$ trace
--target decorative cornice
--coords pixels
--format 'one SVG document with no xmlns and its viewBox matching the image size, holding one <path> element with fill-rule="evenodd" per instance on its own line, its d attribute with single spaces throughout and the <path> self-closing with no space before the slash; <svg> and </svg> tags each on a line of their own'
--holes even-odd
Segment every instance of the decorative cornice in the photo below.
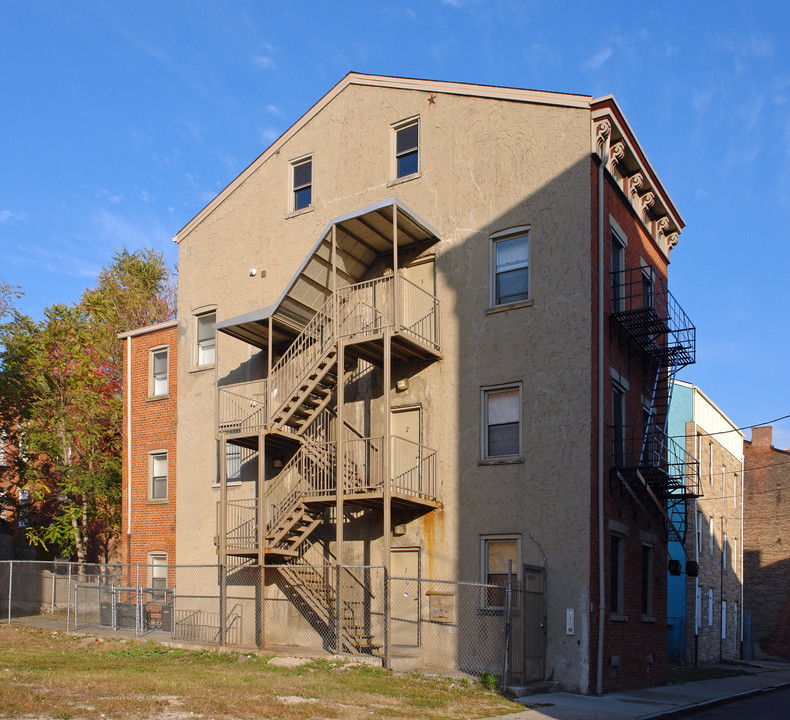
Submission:
<svg viewBox="0 0 790 720">
<path fill-rule="evenodd" d="M 607 167 L 612 175 L 616 166 L 625 156 L 625 143 L 622 141 L 618 141 L 610 145 L 609 154 L 609 162 Z"/>
<path fill-rule="evenodd" d="M 628 179 L 628 195 L 631 202 L 635 205 L 639 195 L 639 192 L 643 185 L 644 181 L 644 177 L 641 172 L 637 172 Z"/>
<path fill-rule="evenodd" d="M 648 191 L 640 196 L 640 207 L 643 221 L 647 223 L 649 219 L 649 212 L 655 203 L 656 195 L 652 191 Z"/>
<path fill-rule="evenodd" d="M 679 232 L 673 232 L 666 236 L 669 249 L 673 249 L 678 243 L 679 239 Z"/>
<path fill-rule="evenodd" d="M 602 160 L 605 157 L 608 140 L 611 134 L 612 125 L 608 119 L 605 118 L 596 125 L 596 152 Z"/>
</svg>

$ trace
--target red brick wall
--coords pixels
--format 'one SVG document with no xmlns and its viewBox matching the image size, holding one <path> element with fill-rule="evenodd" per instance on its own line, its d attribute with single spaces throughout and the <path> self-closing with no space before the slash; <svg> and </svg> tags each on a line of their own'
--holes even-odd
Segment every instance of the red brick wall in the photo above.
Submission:
<svg viewBox="0 0 790 720">
<path fill-rule="evenodd" d="M 612 380 L 610 370 L 613 369 L 629 382 L 626 403 L 626 424 L 641 424 L 642 396 L 649 396 L 652 388 L 642 357 L 618 332 L 611 322 L 611 238 L 613 229 L 609 220 L 611 215 L 628 238 L 625 250 L 625 268 L 639 267 L 643 260 L 651 265 L 663 280 L 667 278 L 667 263 L 628 201 L 609 175 L 605 172 L 604 189 L 604 415 L 604 546 L 606 611 L 605 616 L 603 683 L 604 691 L 663 684 L 665 680 L 666 658 L 666 583 L 667 553 L 664 526 L 656 509 L 648 514 L 611 477 Z M 598 532 L 597 473 L 598 423 L 597 411 L 598 375 L 598 161 L 594 157 L 591 164 L 593 194 L 592 199 L 592 337 L 593 354 L 591 366 L 593 395 L 591 457 L 592 500 L 591 507 L 591 602 L 590 687 L 595 689 L 597 661 L 598 605 Z M 624 610 L 615 617 L 610 612 L 610 519 L 624 534 Z M 657 540 L 653 545 L 653 610 L 650 618 L 643 618 L 641 611 L 642 589 L 642 543 L 652 535 Z"/>
<path fill-rule="evenodd" d="M 175 547 L 177 392 L 177 327 L 171 326 L 140 334 L 125 340 L 124 355 L 124 386 L 123 465 L 122 536 L 125 562 L 146 564 L 150 552 L 166 553 L 168 564 L 173 565 L 176 561 Z M 168 395 L 152 398 L 149 394 L 151 371 L 151 348 L 168 347 Z M 168 451 L 167 500 L 152 500 L 150 496 L 150 453 L 155 450 Z M 131 342 L 131 399 L 128 384 L 129 342 Z M 131 518 L 129 511 L 129 488 L 131 480 Z M 172 569 L 168 584 L 172 585 L 175 579 Z M 129 416 L 131 412 L 131 438 L 129 434 Z"/>
<path fill-rule="evenodd" d="M 790 451 L 776 449 L 771 445 L 771 428 L 753 428 L 751 442 L 744 442 L 745 465 L 744 481 L 744 606 L 753 613 L 755 636 L 760 652 L 790 661 Z"/>
</svg>

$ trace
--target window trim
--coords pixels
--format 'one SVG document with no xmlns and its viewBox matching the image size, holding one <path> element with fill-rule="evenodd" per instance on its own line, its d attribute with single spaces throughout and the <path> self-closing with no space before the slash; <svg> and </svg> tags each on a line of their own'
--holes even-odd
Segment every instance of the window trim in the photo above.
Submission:
<svg viewBox="0 0 790 720">
<path fill-rule="evenodd" d="M 156 449 L 148 452 L 148 503 L 165 503 L 169 502 L 169 451 L 166 449 Z M 156 477 L 154 475 L 154 458 L 164 456 L 166 473 L 164 477 L 164 496 L 160 497 L 156 496 L 154 490 L 154 484 Z"/>
<path fill-rule="evenodd" d="M 422 166 L 420 149 L 421 147 L 421 128 L 420 115 L 419 114 L 401 120 L 391 124 L 392 166 L 391 176 L 393 179 L 390 184 L 394 184 L 416 178 L 421 175 Z M 417 142 L 416 149 L 398 154 L 397 143 L 398 135 L 399 131 L 407 129 L 412 126 L 416 126 L 417 130 Z M 399 162 L 399 158 L 416 151 L 417 163 L 417 170 L 407 174 L 399 175 L 398 170 Z"/>
<path fill-rule="evenodd" d="M 169 364 L 170 360 L 169 345 L 159 345 L 149 349 L 149 375 L 148 373 L 149 386 L 148 399 L 162 399 L 169 397 L 169 389 L 170 371 Z M 164 352 L 166 360 L 165 365 L 165 391 L 162 393 L 156 393 L 155 355 Z"/>
<path fill-rule="evenodd" d="M 610 268 L 611 274 L 611 304 L 613 312 L 621 312 L 625 310 L 625 249 L 627 244 L 623 239 L 622 234 L 613 227 L 611 229 L 611 241 L 612 245 L 611 250 Z M 615 245 L 620 264 L 619 270 L 615 270 Z M 615 278 L 615 272 L 620 276 Z"/>
<path fill-rule="evenodd" d="M 488 583 L 489 569 L 488 558 L 489 560 L 488 545 L 489 542 L 516 541 L 516 561 L 513 575 L 516 580 L 521 579 L 522 553 L 522 536 L 518 533 L 505 533 L 503 534 L 488 534 L 480 535 L 479 555 L 480 559 L 480 581 L 482 585 L 489 585 L 494 583 Z M 483 588 L 481 594 L 481 608 L 486 611 L 498 613 L 504 610 L 504 606 L 491 604 L 488 597 L 487 588 Z"/>
<path fill-rule="evenodd" d="M 498 309 L 520 307 L 526 303 L 530 303 L 533 299 L 531 279 L 531 236 L 532 226 L 527 224 L 498 231 L 489 235 L 489 309 Z M 496 249 L 498 244 L 522 237 L 526 239 L 527 252 L 525 261 L 513 270 L 526 269 L 527 276 L 526 291 L 526 298 L 521 298 L 507 302 L 498 302 L 497 285 L 497 278 L 500 273 L 497 269 Z"/>
<path fill-rule="evenodd" d="M 313 209 L 314 205 L 314 156 L 312 152 L 291 160 L 289 164 L 289 216 L 305 213 Z M 295 179 L 296 168 L 310 162 L 310 182 L 297 186 L 295 183 Z M 297 207 L 297 192 L 308 188 L 310 192 L 310 202 L 306 205 L 301 207 Z"/>
<path fill-rule="evenodd" d="M 655 558 L 655 549 L 653 543 L 642 540 L 641 545 L 641 613 L 643 621 L 655 621 L 654 612 L 654 580 Z M 645 561 L 646 555 L 647 550 L 647 564 Z"/>
<path fill-rule="evenodd" d="M 613 377 L 611 385 L 611 408 L 612 416 L 611 427 L 612 431 L 611 458 L 612 465 L 617 468 L 621 467 L 626 463 L 627 447 L 627 412 L 628 404 L 627 400 L 628 390 L 628 386 Z M 615 408 L 616 399 L 619 399 L 620 424 L 615 423 Z M 619 431 L 619 437 L 616 435 Z"/>
<path fill-rule="evenodd" d="M 168 573 L 169 569 L 168 554 L 166 551 L 151 551 L 147 553 L 147 586 L 153 591 L 152 595 L 154 600 L 165 600 L 168 583 Z M 160 574 L 162 567 L 164 570 L 164 587 L 158 590 L 154 584 L 155 580 L 161 579 Z M 154 559 L 163 559 L 164 563 L 155 563 Z"/>
<path fill-rule="evenodd" d="M 212 362 L 206 363 L 200 363 L 200 353 L 201 347 L 199 339 L 199 323 L 200 319 L 213 314 L 215 319 L 212 325 L 216 326 L 217 320 L 217 312 L 216 307 L 208 307 L 193 312 L 193 324 L 194 340 L 192 344 L 193 362 L 193 369 L 198 370 L 204 370 L 214 368 L 216 363 L 217 339 L 216 327 L 214 327 L 213 336 L 214 343 L 213 347 L 214 351 L 214 358 Z"/>
<path fill-rule="evenodd" d="M 481 429 L 480 436 L 480 456 L 481 462 L 504 462 L 523 461 L 523 384 L 518 382 L 481 387 L 480 425 Z M 490 455 L 488 446 L 489 442 L 488 403 L 489 395 L 508 390 L 518 390 L 518 448 L 516 453 L 501 455 Z"/>
</svg>

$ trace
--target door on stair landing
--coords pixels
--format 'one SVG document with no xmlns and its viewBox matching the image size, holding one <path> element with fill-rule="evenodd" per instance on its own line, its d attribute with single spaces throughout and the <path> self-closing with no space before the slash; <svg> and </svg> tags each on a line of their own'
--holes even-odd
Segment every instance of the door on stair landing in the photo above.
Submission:
<svg viewBox="0 0 790 720">
<path fill-rule="evenodd" d="M 391 575 L 390 588 L 391 637 L 393 645 L 417 647 L 420 643 L 421 582 L 420 573 L 420 556 L 419 549 L 412 548 L 408 549 L 392 549 L 390 568 Z"/>
<path fill-rule="evenodd" d="M 433 302 L 430 296 L 435 296 L 435 260 L 432 256 L 415 261 L 411 265 L 401 268 L 401 275 L 409 282 L 404 284 L 401 290 L 401 322 L 403 326 L 411 330 L 419 337 L 432 341 L 436 341 L 436 319 L 433 314 Z"/>
<path fill-rule="evenodd" d="M 393 409 L 391 413 L 391 475 L 393 482 L 393 492 L 411 495 L 418 495 L 423 492 L 421 466 L 421 408 L 417 406 Z"/>
</svg>

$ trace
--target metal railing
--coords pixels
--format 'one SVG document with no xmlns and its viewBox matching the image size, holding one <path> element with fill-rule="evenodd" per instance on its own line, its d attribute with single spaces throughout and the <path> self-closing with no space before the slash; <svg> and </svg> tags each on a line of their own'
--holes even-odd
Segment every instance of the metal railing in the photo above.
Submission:
<svg viewBox="0 0 790 720">
<path fill-rule="evenodd" d="M 638 470 L 655 479 L 652 484 L 667 492 L 679 492 L 691 495 L 697 495 L 699 491 L 698 461 L 659 426 L 652 424 L 646 428 L 642 425 L 610 426 L 612 441 L 612 467 L 618 470 Z"/>
<path fill-rule="evenodd" d="M 231 434 L 259 430 L 267 425 L 267 407 L 266 403 L 267 383 L 265 379 L 221 386 L 218 389 L 217 423 L 220 431 Z"/>
<path fill-rule="evenodd" d="M 404 438 L 394 436 L 392 440 L 393 456 L 392 460 L 393 466 L 392 490 L 415 498 L 433 500 L 438 500 L 436 468 L 436 451 Z"/>
<path fill-rule="evenodd" d="M 611 273 L 612 314 L 627 333 L 647 352 L 663 365 L 677 368 L 695 363 L 695 327 L 680 305 L 669 290 L 664 279 L 650 267 L 635 267 Z"/>
<path fill-rule="evenodd" d="M 401 277 L 399 286 L 400 314 L 401 332 L 425 343 L 437 350 L 439 349 L 439 302 L 437 298 L 405 278 Z"/>
</svg>

